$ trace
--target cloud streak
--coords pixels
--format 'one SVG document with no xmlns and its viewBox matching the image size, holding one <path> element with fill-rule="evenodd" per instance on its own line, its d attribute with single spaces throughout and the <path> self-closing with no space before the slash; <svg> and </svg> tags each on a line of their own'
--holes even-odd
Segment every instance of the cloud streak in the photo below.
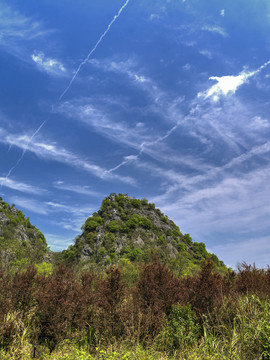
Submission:
<svg viewBox="0 0 270 360">
<path fill-rule="evenodd" d="M 73 76 L 68 85 L 64 90 L 60 96 L 59 99 L 60 102 L 70 88 L 72 84 L 76 78 L 82 67 L 88 62 L 90 58 L 102 41 L 107 34 L 110 30 L 111 27 L 117 19 L 118 19 L 122 12 L 128 4 L 130 0 L 127 0 L 123 6 L 120 9 L 109 24 L 107 28 L 104 32 L 100 37 L 95 45 L 88 54 L 87 56 L 79 65 Z"/>
<path fill-rule="evenodd" d="M 52 185 L 59 190 L 66 191 L 68 191 L 73 192 L 77 194 L 85 195 L 93 197 L 101 197 L 104 195 L 96 191 L 92 190 L 87 186 L 71 185 L 66 184 L 62 181 L 58 181 Z"/>
<path fill-rule="evenodd" d="M 46 191 L 42 189 L 35 186 L 29 185 L 15 180 L 9 179 L 3 178 L 5 177 L 0 177 L 0 180 L 3 186 L 17 191 L 25 193 L 34 194 L 38 195 L 45 192 Z"/>
<path fill-rule="evenodd" d="M 23 150 L 23 152 L 20 158 L 21 159 L 27 150 L 35 154 L 39 157 L 62 163 L 87 172 L 103 180 L 116 180 L 134 185 L 135 181 L 130 177 L 107 173 L 107 170 L 86 160 L 83 160 L 81 157 L 74 154 L 68 150 L 62 147 L 57 146 L 55 143 L 51 143 L 47 140 L 43 142 L 44 141 L 33 141 L 36 134 L 38 130 L 30 137 L 27 135 L 17 135 L 5 133 L 3 129 L 1 129 L 2 135 L 4 135 L 0 138 L 0 142 L 9 145 L 15 146 Z M 10 171 L 4 180 L 7 181 Z M 16 166 L 18 165 L 16 162 Z"/>
<path fill-rule="evenodd" d="M 22 160 L 24 156 L 26 151 L 28 150 L 29 146 L 34 138 L 38 133 L 44 125 L 46 122 L 46 120 L 42 122 L 42 123 L 32 135 L 27 142 L 24 148 L 23 149 L 22 153 L 20 157 L 14 165 L 14 166 L 11 167 L 6 176 L 4 180 L 1 181 L 0 188 L 1 189 L 4 183 L 8 181 L 8 179 L 11 174 L 16 168 L 20 163 Z M 11 143 L 10 145 L 12 145 Z"/>
</svg>

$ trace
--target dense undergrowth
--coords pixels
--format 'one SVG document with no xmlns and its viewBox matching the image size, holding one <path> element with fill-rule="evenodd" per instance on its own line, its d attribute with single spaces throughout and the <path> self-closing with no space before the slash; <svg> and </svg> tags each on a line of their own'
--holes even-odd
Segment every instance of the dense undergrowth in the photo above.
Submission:
<svg viewBox="0 0 270 360">
<path fill-rule="evenodd" d="M 270 271 L 261 269 L 242 263 L 237 272 L 229 271 L 224 275 L 219 274 L 211 261 L 203 263 L 200 272 L 196 275 L 177 278 L 159 259 L 155 259 L 142 267 L 137 281 L 124 281 L 122 271 L 116 267 L 109 267 L 104 274 L 96 273 L 90 271 L 76 274 L 70 269 L 62 265 L 55 268 L 53 272 L 38 272 L 35 267 L 29 267 L 26 271 L 13 274 L 0 273 L 0 359 L 7 359 L 90 359 L 146 359 L 179 359 L 255 360 L 270 358 Z"/>
</svg>

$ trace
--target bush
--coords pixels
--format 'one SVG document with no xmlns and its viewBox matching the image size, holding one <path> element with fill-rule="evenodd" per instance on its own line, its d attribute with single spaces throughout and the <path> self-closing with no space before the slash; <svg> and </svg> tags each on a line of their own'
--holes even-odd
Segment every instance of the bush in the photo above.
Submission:
<svg viewBox="0 0 270 360">
<path fill-rule="evenodd" d="M 199 274 L 193 277 L 188 277 L 182 280 L 182 288 L 184 297 L 186 302 L 191 302 L 192 307 L 201 318 L 203 314 L 207 314 L 211 312 L 223 302 L 223 298 L 226 294 L 228 290 L 224 279 L 215 269 L 214 263 L 209 260 L 203 262 Z"/>
<path fill-rule="evenodd" d="M 142 205 L 140 200 L 136 199 L 132 199 L 131 201 L 131 205 L 136 208 L 139 209 L 141 208 L 141 204 Z"/>
<path fill-rule="evenodd" d="M 36 327 L 35 342 L 47 346 L 51 352 L 54 350 L 58 343 L 69 337 L 71 333 L 84 327 L 85 323 L 86 310 L 84 304 L 84 298 L 81 286 L 76 280 L 72 271 L 61 264 L 52 275 L 45 277 L 41 277 L 39 280 L 37 296 Z"/>
<path fill-rule="evenodd" d="M 160 331 L 160 328 L 166 317 L 170 312 L 172 305 L 178 302 L 180 297 L 179 292 L 179 283 L 178 279 L 174 277 L 173 273 L 168 269 L 166 265 L 162 264 L 156 257 L 153 262 L 153 263 L 143 266 L 136 287 L 134 294 L 134 300 L 137 305 L 139 311 L 143 314 L 142 323 L 143 328 L 142 331 L 142 335 L 153 337 Z"/>
<path fill-rule="evenodd" d="M 121 306 L 125 296 L 126 288 L 125 284 L 122 279 L 122 273 L 120 269 L 112 266 L 106 270 L 106 278 L 98 284 L 98 291 L 97 295 L 99 310 L 97 319 L 95 324 L 98 329 L 104 340 L 109 341 L 116 339 L 123 335 L 124 327 L 121 317 Z"/>
<path fill-rule="evenodd" d="M 103 218 L 99 216 L 95 216 L 97 217 L 89 217 L 86 221 L 83 227 L 84 230 L 89 231 L 95 231 L 98 226 L 104 222 Z"/>
<path fill-rule="evenodd" d="M 108 224 L 108 228 L 110 232 L 114 233 L 120 231 L 121 225 L 123 225 L 119 222 L 120 221 L 114 220 L 112 221 Z"/>
<path fill-rule="evenodd" d="M 201 333 L 201 329 L 195 312 L 191 308 L 190 304 L 183 306 L 179 303 L 174 305 L 173 306 L 168 318 L 168 322 L 166 330 L 167 346 L 172 351 L 194 345 L 198 340 Z"/>
</svg>

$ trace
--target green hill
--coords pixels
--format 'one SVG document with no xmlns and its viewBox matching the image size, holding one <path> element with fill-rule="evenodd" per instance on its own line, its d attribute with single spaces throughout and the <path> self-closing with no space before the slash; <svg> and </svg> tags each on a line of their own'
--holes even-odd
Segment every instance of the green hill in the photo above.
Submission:
<svg viewBox="0 0 270 360">
<path fill-rule="evenodd" d="M 48 249 L 45 237 L 36 227 L 31 224 L 29 219 L 25 217 L 22 211 L 16 209 L 14 205 L 11 206 L 0 198 L 0 265 L 2 269 L 7 270 L 11 268 L 20 268 L 32 263 L 39 263 L 43 261 L 44 257 L 48 252 Z"/>
<path fill-rule="evenodd" d="M 131 264 L 144 262 L 149 260 L 153 255 L 157 255 L 163 260 L 167 261 L 173 270 L 180 274 L 194 273 L 198 270 L 203 259 L 212 259 L 221 271 L 225 269 L 224 263 L 219 260 L 216 255 L 208 253 L 204 243 L 193 242 L 189 234 L 182 234 L 177 225 L 152 204 L 145 199 L 139 200 L 123 194 L 112 194 L 103 200 L 99 211 L 95 212 L 92 216 L 88 218 L 82 227 L 82 234 L 75 239 L 75 244 L 69 247 L 63 254 L 64 258 L 73 264 L 105 266 L 111 264 Z"/>
</svg>

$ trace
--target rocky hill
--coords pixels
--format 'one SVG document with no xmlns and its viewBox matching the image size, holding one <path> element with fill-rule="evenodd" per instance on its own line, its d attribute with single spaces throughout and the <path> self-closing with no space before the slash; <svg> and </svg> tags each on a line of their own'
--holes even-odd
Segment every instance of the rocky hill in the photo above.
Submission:
<svg viewBox="0 0 270 360">
<path fill-rule="evenodd" d="M 36 227 L 31 224 L 29 219 L 25 218 L 24 214 L 13 205 L 11 206 L 0 198 L 0 264 L 2 268 L 6 270 L 12 267 L 19 268 L 24 265 L 32 263 L 40 263 L 48 252 L 47 244 L 44 236 Z"/>
<path fill-rule="evenodd" d="M 193 273 L 198 269 L 202 260 L 211 258 L 216 264 L 218 268 L 223 269 L 225 268 L 224 264 L 214 255 L 207 252 L 204 243 L 193 242 L 189 234 L 182 234 L 177 225 L 152 204 L 145 199 L 140 200 L 132 198 L 124 194 L 112 194 L 103 200 L 100 210 L 87 219 L 85 223 L 82 227 L 82 234 L 75 239 L 75 244 L 71 246 L 63 254 L 66 260 L 78 264 L 93 264 L 106 265 L 118 263 L 121 259 L 125 259 L 131 263 L 148 261 L 155 254 L 169 262 L 179 273 Z"/>
</svg>

